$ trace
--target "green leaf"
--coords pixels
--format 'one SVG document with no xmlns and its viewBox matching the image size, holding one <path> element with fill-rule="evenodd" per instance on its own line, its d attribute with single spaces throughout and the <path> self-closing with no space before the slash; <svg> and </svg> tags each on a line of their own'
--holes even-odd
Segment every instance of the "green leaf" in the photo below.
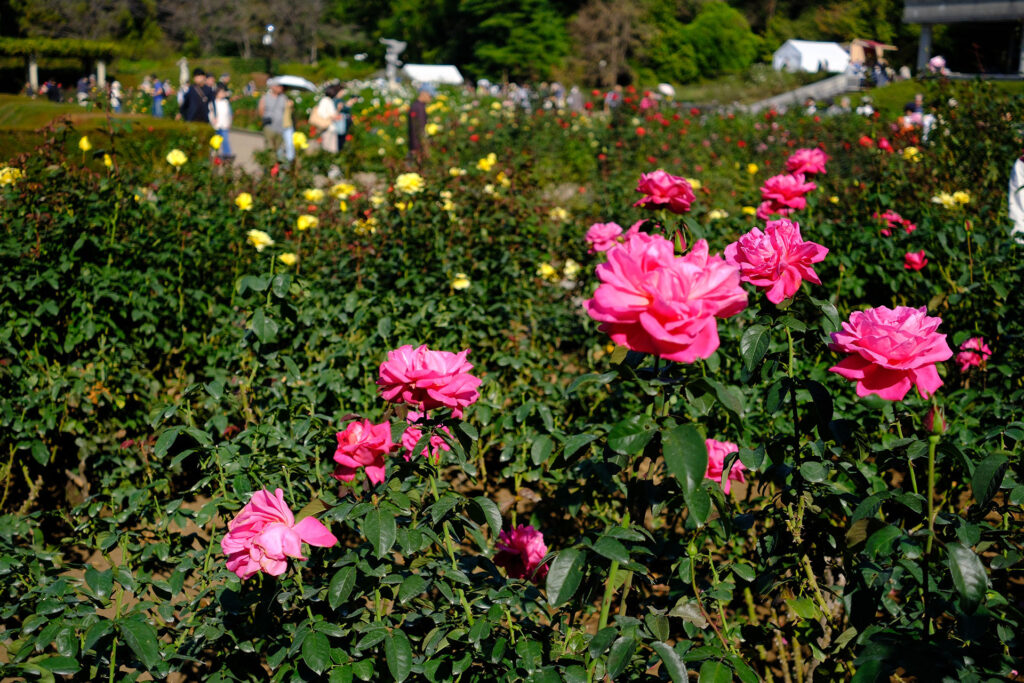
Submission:
<svg viewBox="0 0 1024 683">
<path fill-rule="evenodd" d="M 691 494 L 702 482 L 708 466 L 708 453 L 704 438 L 692 425 L 679 425 L 662 434 L 663 454 L 667 469 L 679 482 L 685 498 L 689 501 Z"/>
<path fill-rule="evenodd" d="M 386 341 L 392 332 L 393 326 L 392 321 L 390 317 L 385 316 L 377 320 L 377 332 L 380 337 Z"/>
<path fill-rule="evenodd" d="M 802 597 L 787 600 L 787 604 L 791 607 L 796 614 L 803 619 L 815 620 L 820 618 L 820 613 L 813 601 L 810 598 Z"/>
<path fill-rule="evenodd" d="M 332 609 L 336 609 L 348 599 L 354 587 L 356 578 L 357 571 L 355 566 L 350 565 L 341 568 L 335 573 L 330 582 L 328 589 L 328 600 Z"/>
<path fill-rule="evenodd" d="M 618 375 L 617 371 L 613 370 L 602 374 L 589 373 L 576 377 L 569 385 L 565 391 L 566 396 L 574 393 L 579 387 L 589 383 L 595 383 L 599 385 L 603 385 L 608 383 Z M 625 355 L 625 348 L 622 356 Z"/>
<path fill-rule="evenodd" d="M 472 499 L 470 509 L 471 512 L 478 511 L 481 516 L 481 520 L 485 520 L 490 528 L 492 536 L 497 536 L 501 530 L 502 520 L 500 510 L 497 505 L 492 500 L 485 496 L 477 496 Z"/>
<path fill-rule="evenodd" d="M 971 481 L 972 495 L 977 502 L 983 505 L 989 501 L 999 489 L 1008 466 L 1007 458 L 1003 455 L 997 453 L 989 456 L 979 463 L 975 469 Z"/>
<path fill-rule="evenodd" d="M 687 501 L 689 511 L 689 515 L 688 519 L 692 519 L 697 526 L 703 525 L 709 518 L 712 508 L 712 501 L 710 496 L 707 491 L 703 488 L 698 487 L 692 492 Z"/>
<path fill-rule="evenodd" d="M 261 308 L 254 313 L 251 323 L 251 327 L 258 340 L 264 344 L 272 342 L 276 337 L 278 330 L 278 324 L 266 316 L 265 311 Z"/>
<path fill-rule="evenodd" d="M 295 514 L 295 519 L 296 523 L 307 517 L 318 515 L 329 508 L 323 501 L 316 497 L 314 497 L 311 501 L 304 506 L 299 512 Z"/>
<path fill-rule="evenodd" d="M 712 660 L 707 660 L 701 667 L 698 679 L 698 683 L 732 683 L 733 679 L 732 670 L 724 663 Z"/>
<path fill-rule="evenodd" d="M 303 662 L 313 671 L 320 676 L 331 664 L 330 651 L 330 644 L 327 636 L 322 633 L 314 631 L 308 634 L 303 641 L 301 649 Z"/>
<path fill-rule="evenodd" d="M 182 429 L 181 427 L 172 427 L 162 432 L 158 438 L 154 447 L 154 457 L 161 458 L 167 454 L 177 438 Z"/>
<path fill-rule="evenodd" d="M 759 364 L 769 348 L 770 338 L 770 332 L 768 327 L 761 325 L 752 325 L 745 329 L 740 341 L 741 356 L 748 371 L 752 370 Z"/>
<path fill-rule="evenodd" d="M 570 600 L 580 585 L 583 575 L 582 570 L 586 557 L 586 553 L 576 548 L 570 548 L 560 551 L 551 566 L 546 581 L 546 590 L 549 603 L 553 606 L 558 606 Z"/>
<path fill-rule="evenodd" d="M 564 443 L 563 448 L 563 454 L 565 458 L 570 458 L 583 447 L 597 439 L 598 435 L 594 434 L 585 433 L 581 434 L 576 434 L 567 438 Z"/>
<path fill-rule="evenodd" d="M 412 668 L 412 651 L 410 642 L 402 630 L 396 628 L 385 638 L 384 645 L 388 669 L 396 681 L 402 682 L 410 675 Z"/>
<path fill-rule="evenodd" d="M 410 599 L 422 593 L 427 588 L 427 581 L 418 575 L 412 574 L 404 579 L 399 587 L 398 596 L 399 602 L 404 604 Z"/>
<path fill-rule="evenodd" d="M 397 532 L 396 523 L 394 515 L 375 507 L 369 511 L 364 518 L 362 531 L 374 547 L 375 553 L 378 558 L 382 558 L 391 548 L 396 540 Z"/>
<path fill-rule="evenodd" d="M 73 657 L 65 656 L 52 656 L 36 661 L 38 665 L 58 675 L 70 675 L 75 673 L 81 669 L 80 665 Z"/>
<path fill-rule="evenodd" d="M 624 455 L 631 455 L 641 452 L 654 435 L 657 427 L 651 418 L 643 412 L 632 416 L 617 423 L 613 426 L 608 434 L 608 445 L 613 450 Z"/>
<path fill-rule="evenodd" d="M 602 536 L 593 546 L 594 551 L 606 558 L 624 564 L 629 563 L 630 559 L 629 552 L 622 543 L 615 539 L 607 536 Z"/>
<path fill-rule="evenodd" d="M 104 599 L 110 596 L 113 588 L 113 574 L 111 570 L 106 570 L 101 572 L 90 565 L 85 571 L 85 579 L 87 584 L 95 596 L 101 599 Z"/>
<path fill-rule="evenodd" d="M 684 664 L 681 658 L 673 648 L 664 642 L 656 642 L 651 645 L 662 660 L 665 669 L 674 683 L 686 683 L 688 680 L 688 675 Z"/>
<path fill-rule="evenodd" d="M 644 621 L 648 628 L 654 636 L 660 640 L 664 640 L 668 638 L 670 633 L 668 628 L 670 628 L 668 618 L 663 614 L 649 613 L 644 616 Z"/>
<path fill-rule="evenodd" d="M 636 647 L 636 642 L 634 638 L 630 636 L 622 636 L 615 641 L 612 646 L 608 657 L 607 672 L 608 676 L 614 680 L 617 677 L 624 671 L 629 664 Z"/>
<path fill-rule="evenodd" d="M 160 662 L 159 646 L 155 629 L 147 623 L 136 619 L 127 619 L 118 624 L 125 640 L 138 659 L 142 662 L 147 669 L 154 669 Z"/>
<path fill-rule="evenodd" d="M 546 462 L 552 452 L 554 447 L 554 443 L 551 437 L 547 435 L 540 435 L 533 443 L 531 447 L 531 459 L 534 465 L 539 466 Z"/>
<path fill-rule="evenodd" d="M 985 568 L 980 559 L 972 550 L 958 543 L 948 543 L 946 547 L 948 555 L 948 563 L 954 585 L 961 598 L 961 605 L 965 614 L 973 614 L 984 597 L 988 583 Z"/>
<path fill-rule="evenodd" d="M 618 632 L 617 628 L 609 626 L 599 631 L 591 640 L 588 647 L 590 656 L 595 659 L 604 653 L 615 638 Z"/>
</svg>

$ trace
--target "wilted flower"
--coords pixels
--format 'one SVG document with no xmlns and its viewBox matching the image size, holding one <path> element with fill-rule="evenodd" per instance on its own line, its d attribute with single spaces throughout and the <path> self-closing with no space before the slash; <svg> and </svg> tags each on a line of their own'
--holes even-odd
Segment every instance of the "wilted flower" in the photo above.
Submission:
<svg viewBox="0 0 1024 683">
<path fill-rule="evenodd" d="M 258 252 L 262 252 L 267 246 L 272 246 L 275 242 L 266 232 L 256 229 L 252 229 L 247 232 L 247 237 L 250 244 L 255 247 Z"/>
<path fill-rule="evenodd" d="M 315 216 L 307 214 L 302 214 L 297 218 L 296 227 L 300 231 L 304 231 L 319 226 L 319 219 Z"/>
<path fill-rule="evenodd" d="M 471 282 L 465 273 L 458 272 L 460 273 L 456 273 L 450 284 L 453 290 L 464 290 L 470 288 Z"/>
<path fill-rule="evenodd" d="M 956 355 L 956 361 L 962 373 L 966 373 L 970 367 L 983 367 L 985 363 L 991 355 L 991 350 L 981 337 L 972 337 L 967 340 L 960 346 L 960 350 Z"/>
<path fill-rule="evenodd" d="M 303 196 L 306 201 L 317 203 L 321 202 L 325 196 L 325 192 L 319 188 L 309 188 L 303 191 Z"/>
<path fill-rule="evenodd" d="M 395 186 L 397 190 L 405 194 L 411 195 L 422 191 L 425 186 L 425 182 L 423 178 L 420 174 L 413 172 L 400 174 L 396 179 Z"/>
<path fill-rule="evenodd" d="M 235 203 L 238 208 L 244 211 L 252 210 L 253 202 L 253 198 L 251 194 L 247 192 L 241 192 L 235 199 Z"/>
<path fill-rule="evenodd" d="M 394 449 L 389 422 L 375 424 L 366 419 L 351 422 L 343 431 L 337 433 L 337 448 L 333 458 L 337 465 L 333 476 L 340 481 L 349 482 L 354 479 L 359 468 L 363 468 L 370 482 L 377 485 L 385 480 L 385 469 L 384 456 Z"/>
<path fill-rule="evenodd" d="M 929 262 L 925 257 L 925 250 L 921 250 L 917 252 L 907 252 L 905 255 L 904 269 L 919 271 Z"/>
<path fill-rule="evenodd" d="M 841 331 L 832 333 L 832 342 L 828 347 L 834 351 L 851 354 L 830 369 L 845 378 L 855 380 L 857 396 L 876 394 L 883 399 L 893 401 L 902 400 L 911 387 L 915 386 L 922 397 L 928 398 L 943 384 L 934 364 L 949 359 L 953 354 L 945 339 L 947 335 L 936 333 L 942 318 L 927 316 L 926 307 L 916 308 L 901 306 L 892 309 L 882 306 L 877 308 L 853 312 L 848 322 L 843 322 Z"/>
<path fill-rule="evenodd" d="M 87 152 L 93 148 L 92 144 L 88 137 L 83 135 L 80 139 L 78 145 L 79 149 L 83 152 Z"/>
<path fill-rule="evenodd" d="M 283 253 L 278 256 L 278 260 L 285 265 L 290 267 L 294 265 L 298 260 L 297 255 L 291 252 L 286 252 L 288 253 Z"/>
<path fill-rule="evenodd" d="M 179 168 L 187 162 L 187 157 L 180 149 L 173 149 L 166 155 L 166 161 L 175 168 Z"/>
<path fill-rule="evenodd" d="M 729 454 L 738 452 L 739 448 L 735 443 L 718 441 L 713 439 L 706 439 L 705 443 L 708 454 L 708 464 L 706 469 L 705 478 L 715 482 L 721 484 L 725 463 Z M 745 483 L 744 472 L 747 468 L 737 459 L 730 468 L 728 476 L 723 486 L 724 493 L 729 494 L 731 490 L 731 485 L 733 481 Z"/>
<path fill-rule="evenodd" d="M 636 191 L 646 195 L 635 203 L 634 206 L 644 206 L 653 205 L 657 208 L 666 208 L 674 213 L 681 214 L 690 210 L 691 205 L 695 198 L 692 188 L 685 178 L 674 176 L 660 169 L 650 173 L 641 174 Z"/>
<path fill-rule="evenodd" d="M 209 144 L 211 148 L 215 150 L 219 150 L 223 144 L 224 138 L 218 134 L 214 134 L 209 140 Z"/>
<path fill-rule="evenodd" d="M 520 525 L 511 532 L 501 531 L 496 546 L 497 552 L 494 557 L 495 565 L 505 568 L 508 578 L 527 578 L 537 582 L 544 579 L 548 571 L 547 565 L 539 566 L 549 550 L 544 542 L 542 533 L 531 526 Z"/>
<path fill-rule="evenodd" d="M 469 372 L 473 367 L 466 359 L 469 349 L 457 353 L 431 350 L 425 345 L 414 348 L 409 344 L 388 352 L 386 361 L 380 365 L 377 383 L 382 397 L 387 401 L 405 403 L 424 411 L 442 407 L 450 408 L 460 417 L 462 409 L 474 403 L 479 397 L 478 387 L 482 381 Z"/>
<path fill-rule="evenodd" d="M 244 580 L 261 571 L 273 576 L 283 574 L 287 568 L 287 557 L 305 561 L 301 553 L 302 542 L 319 547 L 331 547 L 338 542 L 325 525 L 314 517 L 307 517 L 296 524 L 293 513 L 284 501 L 283 492 L 279 487 L 273 494 L 264 489 L 254 493 L 249 501 L 228 524 L 228 531 L 221 543 L 222 551 L 228 556 L 227 568 Z"/>
<path fill-rule="evenodd" d="M 785 219 L 768 222 L 763 232 L 756 227 L 725 248 L 724 255 L 727 262 L 740 270 L 740 280 L 765 290 L 768 300 L 777 304 L 795 294 L 804 280 L 820 285 L 820 281 L 811 264 L 823 261 L 829 250 L 822 245 L 808 241 L 803 241 L 798 223 Z"/>
</svg>

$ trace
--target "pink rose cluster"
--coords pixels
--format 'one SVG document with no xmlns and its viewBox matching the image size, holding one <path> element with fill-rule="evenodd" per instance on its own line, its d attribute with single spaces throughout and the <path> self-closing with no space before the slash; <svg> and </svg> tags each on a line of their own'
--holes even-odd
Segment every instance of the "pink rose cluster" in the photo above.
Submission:
<svg viewBox="0 0 1024 683">
<path fill-rule="evenodd" d="M 674 213 L 681 214 L 689 211 L 695 197 L 691 184 L 684 178 L 672 175 L 660 169 L 653 172 L 641 174 L 636 190 L 646 196 L 635 202 L 634 206 L 643 206 L 654 205 L 656 209 L 663 207 Z"/>
<path fill-rule="evenodd" d="M 386 361 L 380 365 L 378 384 L 381 395 L 385 400 L 396 403 L 405 403 L 424 412 L 437 408 L 451 408 L 455 417 L 461 417 L 462 409 L 474 403 L 479 397 L 477 389 L 481 383 L 480 379 L 469 373 L 473 366 L 467 361 L 468 349 L 457 353 L 431 350 L 424 344 L 414 349 L 410 344 L 388 352 Z"/>
<path fill-rule="evenodd" d="M 872 218 L 885 221 L 887 227 L 879 231 L 886 236 L 890 236 L 892 230 L 902 228 L 908 234 L 917 229 L 917 225 L 904 218 L 898 213 L 892 210 L 887 210 L 881 214 L 875 212 Z"/>
<path fill-rule="evenodd" d="M 797 150 L 787 159 L 786 166 L 787 172 L 794 174 L 811 174 L 826 173 L 826 164 L 828 157 L 826 153 L 819 148 L 802 148 Z"/>
<path fill-rule="evenodd" d="M 222 550 L 228 557 L 226 567 L 244 580 L 262 571 L 275 577 L 286 571 L 288 557 L 302 561 L 306 559 L 301 552 L 303 542 L 320 547 L 331 547 L 339 542 L 322 522 L 311 516 L 305 518 L 296 524 L 292 512 L 284 500 L 283 490 L 277 488 L 273 494 L 266 490 L 257 491 L 235 517 L 228 524 L 228 531 L 221 543 Z"/>
<path fill-rule="evenodd" d="M 853 313 L 848 322 L 843 322 L 841 331 L 832 333 L 831 349 L 849 355 L 829 370 L 856 382 L 857 396 L 877 395 L 883 399 L 893 401 L 902 400 L 913 385 L 924 399 L 930 397 L 943 383 L 936 369 L 936 363 L 948 360 L 953 354 L 946 341 L 946 335 L 936 332 L 942 318 L 927 316 L 925 307 L 916 308 L 901 306 L 892 309 L 883 306 Z"/>
<path fill-rule="evenodd" d="M 807 205 L 806 194 L 818 188 L 815 183 L 806 181 L 802 173 L 792 174 L 788 173 L 774 176 L 767 179 L 760 189 L 763 201 L 758 208 L 756 214 L 759 219 L 766 220 L 773 215 L 787 216 L 796 210 L 803 210 Z"/>
<path fill-rule="evenodd" d="M 542 533 L 531 526 L 518 525 L 512 532 L 501 531 L 496 546 L 497 551 L 493 560 L 496 565 L 504 568 L 509 578 L 526 578 L 538 583 L 545 578 L 548 572 L 548 566 L 540 564 L 548 552 Z"/>
<path fill-rule="evenodd" d="M 725 248 L 724 255 L 726 262 L 740 270 L 740 279 L 766 291 L 767 300 L 777 304 L 793 296 L 804 279 L 817 285 L 821 282 L 811 264 L 824 260 L 828 252 L 828 248 L 813 242 L 803 241 L 798 223 L 785 219 L 768 221 L 764 232 L 756 227 Z"/>
<path fill-rule="evenodd" d="M 739 449 L 735 443 L 729 442 L 722 442 L 712 439 L 706 439 L 705 443 L 708 453 L 708 465 L 705 474 L 705 478 L 720 484 L 723 477 L 725 462 L 730 453 L 737 453 Z M 731 490 L 732 481 L 745 483 L 746 481 L 743 473 L 747 468 L 737 459 L 730 468 L 728 476 L 723 486 L 723 491 L 728 495 Z"/>
<path fill-rule="evenodd" d="M 423 435 L 421 427 L 417 425 L 425 418 L 425 414 L 415 411 L 411 411 L 405 416 L 410 425 L 405 429 L 401 438 L 402 445 L 405 450 L 403 457 L 408 461 L 413 457 L 415 447 Z M 420 455 L 431 458 L 436 463 L 440 461 L 442 451 L 451 451 L 450 447 L 443 437 L 435 434 L 430 436 L 428 444 L 421 449 Z M 447 427 L 442 427 L 441 432 L 451 435 Z"/>
<path fill-rule="evenodd" d="M 739 271 L 719 256 L 710 254 L 706 241 L 700 239 L 685 256 L 675 256 L 673 243 L 663 237 L 637 231 L 622 244 L 608 250 L 606 262 L 597 266 L 596 273 L 601 283 L 590 300 L 584 302 L 585 310 L 616 343 L 636 351 L 653 354 L 669 360 L 690 363 L 699 358 L 708 358 L 719 346 L 716 318 L 727 318 L 743 310 L 747 304 L 747 296 L 740 284 Z"/>
<path fill-rule="evenodd" d="M 622 227 L 613 222 L 592 224 L 585 235 L 585 239 L 589 245 L 588 253 L 592 254 L 600 252 L 606 252 L 629 238 L 640 231 L 640 227 L 645 223 L 644 218 L 634 224 L 624 233 Z"/>
<path fill-rule="evenodd" d="M 991 355 L 991 350 L 982 337 L 972 337 L 964 342 L 960 347 L 959 351 L 956 355 L 956 361 L 962 374 L 965 373 L 972 367 L 982 367 Z"/>
</svg>

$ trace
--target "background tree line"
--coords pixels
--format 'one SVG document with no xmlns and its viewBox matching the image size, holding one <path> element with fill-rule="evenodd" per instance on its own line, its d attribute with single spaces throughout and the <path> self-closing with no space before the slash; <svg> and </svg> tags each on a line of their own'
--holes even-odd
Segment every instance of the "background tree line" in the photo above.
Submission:
<svg viewBox="0 0 1024 683">
<path fill-rule="evenodd" d="M 298 5 L 292 0 L 193 0 L 186 3 L 151 0 L 0 0 L 0 35 L 114 39 L 130 46 L 138 57 L 165 56 L 170 50 L 192 56 L 262 56 L 261 35 L 267 23 L 276 25 L 275 57 L 294 60 L 347 59 L 362 51 L 379 63 L 382 58 L 381 36 L 407 40 L 406 61 L 456 63 L 468 76 L 518 80 L 562 79 L 605 86 L 630 80 L 684 82 L 743 71 L 755 61 L 766 58 L 787 38 L 847 41 L 855 37 L 870 38 L 899 45 L 896 63 L 911 62 L 916 48 L 916 27 L 901 24 L 901 0 L 521 0 L 306 0 Z"/>
</svg>

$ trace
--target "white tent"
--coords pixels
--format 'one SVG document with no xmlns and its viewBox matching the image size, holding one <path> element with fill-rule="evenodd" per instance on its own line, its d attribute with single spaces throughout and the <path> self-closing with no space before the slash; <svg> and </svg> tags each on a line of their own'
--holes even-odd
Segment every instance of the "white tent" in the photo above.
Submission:
<svg viewBox="0 0 1024 683">
<path fill-rule="evenodd" d="M 794 72 L 799 71 L 812 72 L 826 71 L 836 73 L 845 72 L 850 60 L 850 55 L 838 43 L 809 41 L 789 39 L 773 55 L 773 68 L 778 71 L 784 70 Z"/>
<path fill-rule="evenodd" d="M 464 81 L 463 77 L 455 65 L 404 64 L 401 71 L 402 75 L 413 81 L 421 83 L 461 85 Z"/>
</svg>

